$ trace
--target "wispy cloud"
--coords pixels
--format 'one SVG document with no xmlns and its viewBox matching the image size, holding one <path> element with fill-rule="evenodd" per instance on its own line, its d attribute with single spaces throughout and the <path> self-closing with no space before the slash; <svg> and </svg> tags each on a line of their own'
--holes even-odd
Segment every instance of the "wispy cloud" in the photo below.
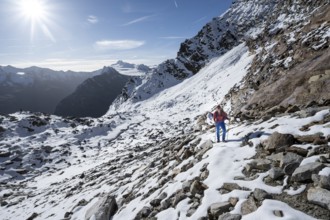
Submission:
<svg viewBox="0 0 330 220">
<path fill-rule="evenodd" d="M 207 16 L 204 16 L 194 21 L 193 24 L 196 24 L 201 22 L 207 18 Z"/>
<path fill-rule="evenodd" d="M 159 37 L 162 39 L 174 40 L 179 39 L 184 39 L 187 37 L 177 36 L 167 36 L 163 37 Z"/>
<path fill-rule="evenodd" d="M 137 48 L 145 44 L 145 42 L 144 41 L 130 40 L 102 40 L 104 41 L 99 41 L 95 42 L 95 46 L 97 49 L 106 50 L 127 50 Z"/>
<path fill-rule="evenodd" d="M 151 15 L 147 16 L 145 16 L 135 19 L 124 24 L 123 25 L 123 26 L 127 26 L 137 23 L 142 22 L 150 18 L 151 17 L 153 16 Z"/>
<path fill-rule="evenodd" d="M 175 7 L 178 8 L 178 5 L 176 0 L 174 0 Z"/>
<path fill-rule="evenodd" d="M 87 19 L 88 22 L 92 24 L 95 24 L 99 22 L 98 18 L 97 17 L 93 15 L 89 15 Z"/>
</svg>

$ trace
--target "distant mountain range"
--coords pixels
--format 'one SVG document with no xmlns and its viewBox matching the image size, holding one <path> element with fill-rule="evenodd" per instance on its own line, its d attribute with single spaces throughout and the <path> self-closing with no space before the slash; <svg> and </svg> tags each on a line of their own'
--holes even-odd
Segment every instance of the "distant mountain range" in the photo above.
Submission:
<svg viewBox="0 0 330 220">
<path fill-rule="evenodd" d="M 66 100 L 70 100 L 69 96 L 73 96 L 77 97 L 79 91 L 82 91 L 77 88 L 87 88 L 84 86 L 96 80 L 87 81 L 86 80 L 102 74 L 104 75 L 100 78 L 95 78 L 98 80 L 105 80 L 106 84 L 110 82 L 107 78 L 113 79 L 109 76 L 109 69 L 113 69 L 110 72 L 114 72 L 115 69 L 122 74 L 125 75 L 135 76 L 144 74 L 151 70 L 148 66 L 142 64 L 140 65 L 132 64 L 121 61 L 119 61 L 111 66 L 114 68 L 105 67 L 99 70 L 91 72 L 57 71 L 45 68 L 36 67 L 22 68 L 18 68 L 11 66 L 0 66 L 0 114 L 8 114 L 23 110 L 24 111 L 41 112 L 53 114 L 56 108 L 60 102 L 61 104 L 57 113 L 61 112 L 65 115 L 69 115 L 62 111 L 63 109 L 67 109 L 70 107 L 64 107 L 64 104 L 68 104 Z M 121 78 L 118 85 L 122 85 L 122 87 L 117 86 L 111 88 L 111 91 L 115 94 L 120 93 L 123 87 Z M 91 86 L 89 89 L 90 94 L 94 92 L 92 89 L 97 87 Z M 78 113 L 70 116 L 76 116 L 80 115 L 89 116 L 95 115 L 78 114 Z M 99 87 L 95 92 L 99 94 Z M 86 113 L 84 109 L 79 109 L 82 111 Z M 68 112 L 75 112 L 73 109 Z M 84 85 L 79 87 L 80 84 Z M 122 77 L 126 79 L 128 77 Z"/>
<path fill-rule="evenodd" d="M 121 92 L 124 86 L 131 77 L 132 76 L 123 75 L 111 67 L 104 67 L 101 74 L 88 79 L 78 86 L 74 92 L 62 100 L 57 106 L 55 110 L 55 115 L 66 116 L 84 117 L 88 116 L 93 117 L 99 117 L 105 114 L 113 101 Z"/>
</svg>

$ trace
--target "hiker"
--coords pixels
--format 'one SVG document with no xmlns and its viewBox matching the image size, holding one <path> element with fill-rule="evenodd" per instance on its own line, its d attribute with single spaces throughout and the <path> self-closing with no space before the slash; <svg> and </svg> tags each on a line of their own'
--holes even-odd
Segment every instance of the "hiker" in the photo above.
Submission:
<svg viewBox="0 0 330 220">
<path fill-rule="evenodd" d="M 220 142 L 220 127 L 222 130 L 222 141 L 225 142 L 226 142 L 225 138 L 226 134 L 226 129 L 225 122 L 223 122 L 227 119 L 229 120 L 228 116 L 227 118 L 227 113 L 223 111 L 223 110 L 219 104 L 216 108 L 216 110 L 213 114 L 213 119 L 215 123 L 216 129 L 217 142 Z"/>
</svg>

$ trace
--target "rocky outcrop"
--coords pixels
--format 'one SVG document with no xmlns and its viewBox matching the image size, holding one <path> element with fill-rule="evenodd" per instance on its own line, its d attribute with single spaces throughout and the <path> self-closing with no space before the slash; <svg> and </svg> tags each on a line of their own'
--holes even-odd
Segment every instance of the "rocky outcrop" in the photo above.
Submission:
<svg viewBox="0 0 330 220">
<path fill-rule="evenodd" d="M 325 86 L 329 83 L 329 72 L 330 68 L 328 60 L 330 59 L 329 40 L 328 34 L 330 27 L 330 7 L 327 0 L 314 2 L 300 1 L 295 3 L 288 1 L 282 4 L 275 5 L 274 10 L 268 18 L 263 31 L 255 37 L 247 40 L 251 52 L 256 54 L 250 70 L 242 81 L 239 86 L 234 87 L 226 97 L 224 103 L 230 101 L 232 105 L 233 113 L 238 117 L 247 118 L 259 118 L 267 116 L 272 116 L 286 112 L 294 112 L 309 106 L 325 106 L 329 105 L 330 95 L 329 87 Z M 280 17 L 286 17 L 285 21 L 278 19 Z"/>
<path fill-rule="evenodd" d="M 105 114 L 109 108 L 111 104 L 117 97 L 121 93 L 124 86 L 130 78 L 129 76 L 122 75 L 118 73 L 115 69 L 108 67 L 102 70 L 102 74 L 86 80 L 80 85 L 77 88 L 73 93 L 62 100 L 56 107 L 55 114 L 62 116 L 85 117 L 99 117 Z"/>
</svg>

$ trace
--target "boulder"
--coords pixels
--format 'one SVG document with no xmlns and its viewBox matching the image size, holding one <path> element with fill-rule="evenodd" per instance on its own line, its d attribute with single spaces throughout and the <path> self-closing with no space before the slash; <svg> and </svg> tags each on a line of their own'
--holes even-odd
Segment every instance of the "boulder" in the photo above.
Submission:
<svg viewBox="0 0 330 220">
<path fill-rule="evenodd" d="M 288 147 L 294 144 L 296 140 L 295 139 L 293 135 L 289 134 L 283 134 L 276 132 L 274 132 L 268 139 L 268 143 L 265 149 L 271 152 L 273 152 L 277 150 L 278 149 Z"/>
<path fill-rule="evenodd" d="M 249 172 L 253 170 L 254 169 L 265 171 L 267 171 L 271 168 L 271 164 L 272 164 L 271 160 L 267 159 L 256 159 L 252 161 L 245 166 L 245 169 Z"/>
<path fill-rule="evenodd" d="M 290 146 L 292 147 L 287 148 L 287 152 L 292 152 L 297 154 L 303 157 L 306 157 L 308 153 L 308 150 L 298 147 L 294 146 Z"/>
<path fill-rule="evenodd" d="M 230 197 L 228 201 L 229 202 L 230 202 L 233 207 L 236 206 L 236 205 L 239 200 L 237 197 Z"/>
<path fill-rule="evenodd" d="M 180 191 L 176 193 L 175 197 L 174 197 L 172 202 L 172 206 L 175 207 L 178 203 L 186 198 L 187 198 L 187 196 L 184 192 L 180 190 Z"/>
<path fill-rule="evenodd" d="M 8 151 L 6 152 L 0 152 L 0 157 L 8 157 L 12 154 Z"/>
<path fill-rule="evenodd" d="M 310 188 L 307 193 L 307 200 L 312 203 L 323 207 L 328 209 L 329 211 L 330 209 L 330 191 L 326 190 L 327 189 L 317 188 Z"/>
<path fill-rule="evenodd" d="M 239 190 L 243 189 L 236 183 L 224 183 L 220 189 L 224 189 L 228 191 Z"/>
<path fill-rule="evenodd" d="M 243 217 L 239 214 L 233 214 L 229 213 L 225 213 L 221 215 L 220 215 L 218 219 L 219 220 L 239 220 Z"/>
<path fill-rule="evenodd" d="M 110 195 L 106 196 L 100 197 L 98 201 L 86 211 L 85 220 L 90 220 L 88 219 L 93 218 L 95 220 L 107 220 L 109 219 L 117 212 L 118 208 L 116 201 L 114 197 Z"/>
<path fill-rule="evenodd" d="M 247 200 L 242 203 L 241 208 L 241 213 L 244 215 L 249 214 L 257 210 L 257 206 L 255 201 L 253 197 L 249 197 Z"/>
<path fill-rule="evenodd" d="M 273 167 L 273 168 L 269 170 L 269 177 L 273 179 L 274 180 L 275 180 L 283 176 L 284 176 L 284 172 L 281 168 L 277 167 Z"/>
<path fill-rule="evenodd" d="M 314 183 L 314 186 L 319 186 L 317 187 L 323 188 L 329 190 L 330 190 L 330 176 L 319 175 L 317 174 L 312 174 L 312 179 Z"/>
<path fill-rule="evenodd" d="M 146 218 L 150 215 L 152 211 L 150 207 L 145 206 L 145 207 L 142 208 L 137 214 L 136 219 Z M 110 218 L 106 219 L 108 220 Z"/>
<path fill-rule="evenodd" d="M 220 215 L 226 212 L 229 212 L 231 207 L 232 207 L 230 203 L 228 202 L 218 202 L 220 203 L 215 203 L 211 205 L 208 209 L 208 213 L 214 218 L 212 219 L 217 219 Z"/>
<path fill-rule="evenodd" d="M 264 201 L 262 200 L 267 199 L 271 198 L 271 195 L 269 194 L 264 190 L 257 188 L 256 187 L 253 193 L 254 198 L 258 201 Z"/>
<path fill-rule="evenodd" d="M 299 182 L 310 181 L 312 176 L 312 174 L 316 174 L 325 167 L 324 166 L 322 163 L 316 162 L 312 162 L 314 163 L 309 163 L 305 165 L 299 167 L 293 172 L 291 180 L 294 181 Z"/>
<path fill-rule="evenodd" d="M 303 157 L 296 154 L 297 153 L 287 152 L 283 152 L 275 154 L 274 154 L 267 157 L 267 158 L 272 160 L 277 161 L 280 163 L 280 167 L 283 168 L 287 165 L 293 162 L 298 162 L 300 163 L 303 159 Z"/>
<path fill-rule="evenodd" d="M 198 193 L 199 194 L 203 194 L 204 190 L 208 188 L 206 185 L 201 182 L 197 180 L 195 180 L 191 185 L 190 189 L 190 193 L 193 195 L 194 195 Z"/>
<path fill-rule="evenodd" d="M 207 151 L 213 147 L 213 144 L 211 140 L 208 140 L 202 144 L 199 149 L 196 155 L 195 155 L 198 160 L 201 160 L 203 156 Z"/>
<path fill-rule="evenodd" d="M 299 167 L 300 163 L 301 162 L 294 162 L 287 164 L 284 168 L 284 173 L 288 175 L 292 175 L 293 173 L 296 169 L 297 168 Z"/>
<path fill-rule="evenodd" d="M 308 135 L 298 136 L 294 137 L 296 138 L 298 142 L 305 143 L 313 143 L 314 141 L 322 136 L 322 133 L 315 133 L 317 134 Z"/>
</svg>

